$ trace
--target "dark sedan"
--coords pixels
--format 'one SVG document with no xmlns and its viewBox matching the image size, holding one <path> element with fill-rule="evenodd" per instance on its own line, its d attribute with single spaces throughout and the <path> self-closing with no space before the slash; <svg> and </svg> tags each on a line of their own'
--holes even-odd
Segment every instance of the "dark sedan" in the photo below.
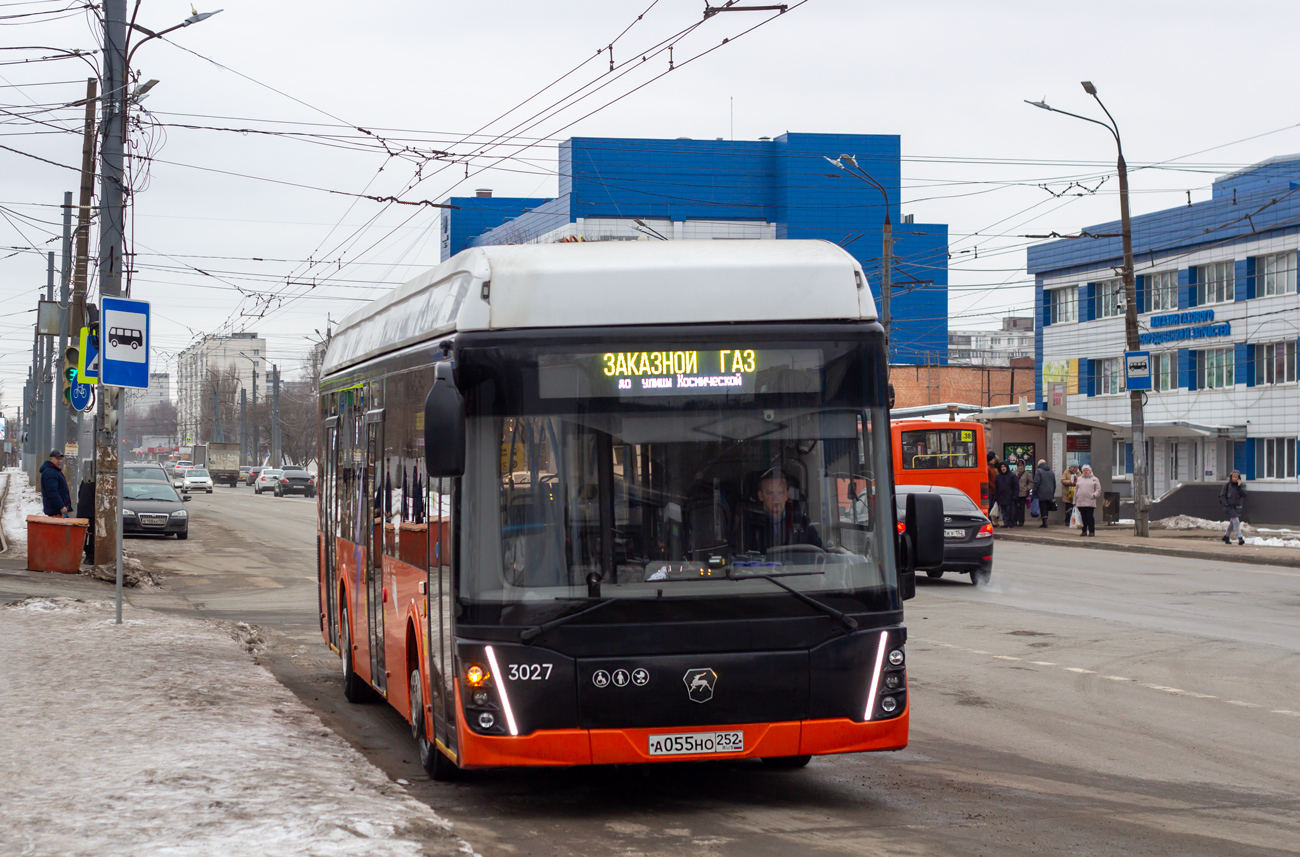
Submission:
<svg viewBox="0 0 1300 857">
<path fill-rule="evenodd" d="M 258 476 L 265 467 L 264 465 L 255 465 L 247 469 L 244 476 L 245 484 L 248 486 L 253 486 Z"/>
<path fill-rule="evenodd" d="M 291 494 L 301 494 L 309 498 L 315 496 L 316 488 L 315 477 L 304 469 L 288 466 L 279 474 L 274 491 L 275 496 L 282 497 Z"/>
<path fill-rule="evenodd" d="M 951 487 L 935 485 L 898 485 L 896 501 L 900 514 L 906 503 L 906 494 L 916 492 L 927 492 L 937 494 L 941 497 L 944 515 L 944 563 L 940 569 L 926 572 L 929 577 L 940 578 L 945 572 L 968 573 L 975 585 L 987 583 L 991 577 L 994 541 L 992 524 L 965 492 Z"/>
<path fill-rule="evenodd" d="M 143 534 L 174 535 L 177 539 L 184 540 L 188 538 L 188 512 L 183 506 L 191 497 L 182 497 L 167 483 L 153 480 L 135 479 L 124 479 L 122 485 L 123 498 L 122 519 L 122 534 Z"/>
</svg>

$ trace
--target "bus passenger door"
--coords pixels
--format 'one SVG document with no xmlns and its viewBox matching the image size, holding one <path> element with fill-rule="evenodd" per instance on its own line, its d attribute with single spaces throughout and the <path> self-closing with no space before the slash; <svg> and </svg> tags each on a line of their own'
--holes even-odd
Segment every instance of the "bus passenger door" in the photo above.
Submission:
<svg viewBox="0 0 1300 857">
<path fill-rule="evenodd" d="M 336 542 L 339 518 L 339 493 L 337 489 L 339 469 L 338 451 L 339 441 L 338 417 L 330 417 L 325 424 L 325 446 L 319 471 L 317 498 L 320 511 L 321 529 L 323 541 L 323 573 L 321 583 L 323 590 L 323 604 L 326 615 L 328 642 L 336 648 L 339 644 L 339 607 L 337 603 L 338 586 L 336 556 Z"/>
<path fill-rule="evenodd" d="M 383 449 L 383 410 L 366 414 L 365 484 L 366 496 L 363 502 L 369 529 L 369 537 L 367 541 L 366 600 L 370 649 L 371 683 L 377 690 L 386 695 L 385 656 L 382 559 L 383 555 L 384 513 L 383 497 L 384 487 L 379 465 Z"/>
</svg>

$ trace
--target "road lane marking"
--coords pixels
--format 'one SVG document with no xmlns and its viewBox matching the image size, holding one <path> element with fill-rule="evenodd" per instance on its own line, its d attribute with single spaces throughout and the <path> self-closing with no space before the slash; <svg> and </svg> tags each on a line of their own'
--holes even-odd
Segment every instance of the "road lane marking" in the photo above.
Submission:
<svg viewBox="0 0 1300 857">
<path fill-rule="evenodd" d="M 1138 686 L 1154 690 L 1198 699 L 1219 700 L 1219 696 L 1150 683 L 1138 682 L 1134 678 L 1112 675 L 1100 675 L 1099 678 L 1120 682 L 1133 682 Z M 994 655 L 990 652 L 939 641 L 927 640 L 916 640 L 928 644 L 979 655 L 988 655 L 998 660 L 1013 661 L 1022 661 L 1020 657 L 1001 655 Z M 1248 708 L 1264 708 L 1260 704 L 1237 700 L 1222 700 L 1228 704 Z M 1098 675 L 1097 671 L 1074 667 L 1061 667 L 1063 670 L 1083 675 Z M 1300 717 L 1300 712 L 1287 709 L 1270 710 L 1270 713 L 1296 717 Z M 1059 666 L 1056 662 L 1038 661 L 1026 661 L 1032 665 L 1051 667 Z"/>
</svg>

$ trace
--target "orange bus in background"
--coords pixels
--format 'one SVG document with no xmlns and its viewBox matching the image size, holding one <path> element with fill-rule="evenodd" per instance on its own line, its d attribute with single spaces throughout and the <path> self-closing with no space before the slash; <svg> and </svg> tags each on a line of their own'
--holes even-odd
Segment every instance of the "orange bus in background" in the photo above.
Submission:
<svg viewBox="0 0 1300 857">
<path fill-rule="evenodd" d="M 891 421 L 894 474 L 896 484 L 946 485 L 963 491 L 982 509 L 988 509 L 991 487 L 987 479 L 985 427 L 979 422 L 933 421 L 921 419 L 905 419 Z"/>
</svg>

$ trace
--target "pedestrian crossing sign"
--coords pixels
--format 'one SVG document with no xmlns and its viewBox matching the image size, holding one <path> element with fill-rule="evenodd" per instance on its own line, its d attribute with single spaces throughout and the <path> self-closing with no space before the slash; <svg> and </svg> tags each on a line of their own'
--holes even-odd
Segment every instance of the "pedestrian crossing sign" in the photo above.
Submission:
<svg viewBox="0 0 1300 857">
<path fill-rule="evenodd" d="M 97 384 L 99 380 L 99 370 L 100 366 L 98 344 L 98 338 L 89 327 L 82 327 L 80 331 L 79 352 L 77 370 L 79 383 L 90 384 Z"/>
</svg>

